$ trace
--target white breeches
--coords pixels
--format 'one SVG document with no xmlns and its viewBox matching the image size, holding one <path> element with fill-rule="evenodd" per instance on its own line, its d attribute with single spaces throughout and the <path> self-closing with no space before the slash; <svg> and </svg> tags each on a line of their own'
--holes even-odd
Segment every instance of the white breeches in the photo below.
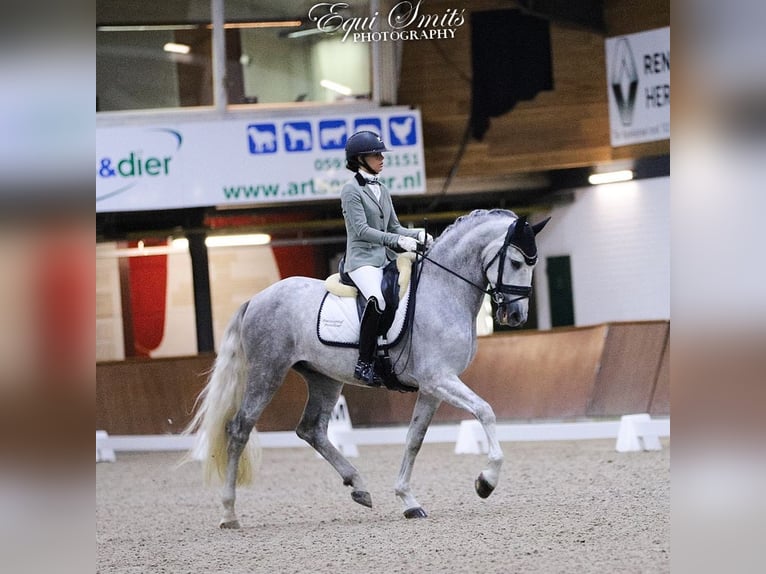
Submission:
<svg viewBox="0 0 766 574">
<path fill-rule="evenodd" d="M 384 269 L 372 266 L 362 266 L 348 273 L 358 288 L 366 299 L 373 297 L 377 299 L 379 310 L 384 310 L 386 305 L 381 290 L 381 283 Z"/>
</svg>

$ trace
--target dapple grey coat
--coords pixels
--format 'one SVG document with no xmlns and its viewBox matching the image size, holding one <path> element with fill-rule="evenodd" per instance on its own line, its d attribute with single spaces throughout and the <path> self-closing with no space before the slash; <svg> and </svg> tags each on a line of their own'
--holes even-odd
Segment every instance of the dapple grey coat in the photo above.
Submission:
<svg viewBox="0 0 766 574">
<path fill-rule="evenodd" d="M 288 277 L 261 291 L 239 309 L 224 332 L 209 382 L 199 397 L 199 407 L 185 434 L 195 433 L 201 442 L 189 457 L 201 460 L 207 477 L 222 476 L 226 482 L 220 494 L 224 512 L 220 528 L 240 528 L 235 510 L 236 486 L 251 475 L 253 458 L 244 455 L 246 444 L 259 448 L 255 426 L 291 368 L 305 379 L 308 398 L 295 432 L 330 463 L 351 491 L 352 501 L 372 508 L 372 499 L 362 474 L 328 438 L 328 422 L 345 385 L 364 385 L 353 377 L 356 348 L 326 346 L 318 340 L 316 314 L 327 293 L 325 281 L 303 277 Z M 515 287 L 514 293 L 498 292 L 496 320 L 512 327 L 522 324 L 528 316 L 528 298 L 514 294 L 517 290 L 531 288 L 533 267 L 516 244 L 505 245 L 513 224 L 515 238 L 517 217 L 511 211 L 475 211 L 446 228 L 434 242 L 420 272 L 420 292 L 429 295 L 418 299 L 411 322 L 412 331 L 390 350 L 399 382 L 419 389 L 407 435 L 401 467 L 393 489 L 407 518 L 427 517 L 411 486 L 413 466 L 436 411 L 442 403 L 464 410 L 481 422 L 487 441 L 487 463 L 473 483 L 478 496 L 486 499 L 498 483 L 504 458 L 496 429 L 496 417 L 491 406 L 463 383 L 458 375 L 467 369 L 477 350 L 476 317 L 484 301 L 486 284 L 493 290 L 501 286 Z M 546 222 L 533 226 L 523 221 L 523 235 L 537 234 Z"/>
<path fill-rule="evenodd" d="M 408 229 L 401 225 L 394 210 L 390 193 L 384 184 L 380 183 L 380 200 L 376 199 L 374 193 L 369 185 L 361 186 L 355 176 L 341 190 L 341 200 L 347 235 L 345 262 L 345 270 L 349 272 L 365 265 L 381 267 L 391 260 L 395 259 L 396 253 L 392 250 L 397 247 L 398 235 L 404 235 L 417 239 L 419 229 Z"/>
</svg>

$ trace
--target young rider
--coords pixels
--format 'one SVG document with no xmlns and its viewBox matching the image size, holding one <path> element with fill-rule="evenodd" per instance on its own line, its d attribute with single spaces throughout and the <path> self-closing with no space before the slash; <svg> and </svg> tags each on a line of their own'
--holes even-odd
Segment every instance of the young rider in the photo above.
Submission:
<svg viewBox="0 0 766 574">
<path fill-rule="evenodd" d="M 381 282 L 384 266 L 396 257 L 395 249 L 406 251 L 417 251 L 418 240 L 422 243 L 433 240 L 423 229 L 408 229 L 401 225 L 395 212 L 389 191 L 377 177 L 382 172 L 384 161 L 383 152 L 389 151 L 379 136 L 371 131 L 359 131 L 348 138 L 345 148 L 346 156 L 346 168 L 355 174 L 342 188 L 341 200 L 347 235 L 345 269 L 367 301 L 362 317 L 360 329 L 359 355 L 353 376 L 371 386 L 379 386 L 374 369 L 374 357 L 378 340 L 378 327 L 385 303 L 381 290 Z"/>
</svg>

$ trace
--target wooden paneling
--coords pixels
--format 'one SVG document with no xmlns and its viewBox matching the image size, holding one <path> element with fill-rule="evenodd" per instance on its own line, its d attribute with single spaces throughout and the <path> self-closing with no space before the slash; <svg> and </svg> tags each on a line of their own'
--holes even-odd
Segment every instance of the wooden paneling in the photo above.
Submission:
<svg viewBox="0 0 766 574">
<path fill-rule="evenodd" d="M 665 347 L 663 351 L 649 410 L 650 415 L 662 415 L 666 416 L 670 414 L 670 403 L 671 405 L 670 390 L 670 337 L 667 337 Z"/>
<path fill-rule="evenodd" d="M 96 428 L 114 434 L 173 434 L 181 432 L 190 419 L 196 397 L 206 382 L 205 374 L 215 359 L 210 355 L 199 356 L 168 359 L 136 359 L 119 362 L 99 363 L 96 370 Z"/>
<path fill-rule="evenodd" d="M 406 393 L 392 392 L 385 390 L 347 386 L 343 388 L 343 393 L 346 398 L 352 424 L 359 427 L 372 426 L 409 425 L 416 398 L 414 393 Z"/>
<path fill-rule="evenodd" d="M 670 25 L 670 0 L 604 0 L 604 18 L 609 36 L 625 35 L 657 28 L 665 27 Z"/>
<path fill-rule="evenodd" d="M 574 329 L 556 329 L 549 331 L 497 335 L 481 340 L 475 360 L 463 375 L 463 381 L 492 405 L 498 419 L 540 419 L 585 416 L 594 382 L 597 368 L 602 352 L 606 326 Z M 452 421 L 466 418 L 462 411 L 456 411 Z"/>
<path fill-rule="evenodd" d="M 621 323 L 586 327 L 498 334 L 480 339 L 476 358 L 462 376 L 463 381 L 493 407 L 498 420 L 570 419 L 588 416 L 616 416 L 650 410 L 652 414 L 669 415 L 669 383 L 667 343 L 668 322 Z M 213 356 L 205 356 L 168 359 L 147 359 L 97 364 L 96 427 L 112 434 L 160 434 L 180 432 L 189 421 L 197 395 L 203 388 Z M 343 390 L 353 424 L 359 427 L 409 424 L 415 400 L 414 394 L 404 394 L 377 389 L 346 386 Z M 292 370 L 257 423 L 259 431 L 290 431 L 297 427 L 307 396 L 305 382 Z M 453 422 L 469 418 L 468 413 L 443 403 L 434 419 L 435 423 Z"/>
<path fill-rule="evenodd" d="M 96 428 L 114 434 L 175 434 L 181 432 L 190 420 L 196 398 L 205 385 L 208 371 L 214 360 L 210 354 L 194 357 L 183 357 L 164 359 L 147 359 L 97 364 L 96 409 Z M 262 415 L 257 427 L 263 431 L 293 430 L 297 425 L 305 404 L 307 394 L 304 380 L 291 370 L 284 383 Z"/>
<path fill-rule="evenodd" d="M 596 32 L 554 21 L 551 25 L 551 44 L 554 81 L 554 90 L 539 93 L 532 101 L 521 102 L 509 113 L 492 120 L 483 142 L 470 141 L 462 158 L 457 178 L 493 177 L 534 171 L 578 167 L 624 159 L 669 153 L 669 140 L 616 148 L 610 147 L 604 44 L 605 36 Z M 430 42 L 404 42 L 399 91 L 399 103 L 421 108 L 427 175 L 432 184 L 449 173 L 457 154 L 470 113 L 472 68 L 469 12 L 516 7 L 513 2 L 495 0 L 466 3 L 466 24 L 457 30 L 454 39 Z M 669 0 L 606 0 L 605 19 L 609 35 L 626 34 L 670 25 Z M 432 0 L 427 4 L 429 13 L 440 13 L 454 6 L 449 0 Z M 440 191 L 429 187 L 428 192 Z"/>
<path fill-rule="evenodd" d="M 668 323 L 664 321 L 650 322 L 609 324 L 603 355 L 587 414 L 593 416 L 613 416 L 631 412 L 648 413 L 668 336 Z"/>
<path fill-rule="evenodd" d="M 297 427 L 304 409 L 307 397 L 307 391 L 305 381 L 295 372 L 291 370 L 287 375 L 285 381 L 264 411 L 257 424 L 257 428 L 262 431 L 291 431 Z"/>
</svg>

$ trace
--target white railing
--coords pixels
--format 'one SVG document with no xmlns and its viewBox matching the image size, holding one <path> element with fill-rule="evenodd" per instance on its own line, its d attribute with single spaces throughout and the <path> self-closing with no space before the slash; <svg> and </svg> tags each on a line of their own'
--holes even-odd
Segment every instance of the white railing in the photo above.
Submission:
<svg viewBox="0 0 766 574">
<path fill-rule="evenodd" d="M 623 415 L 620 420 L 543 423 L 496 424 L 497 438 L 502 442 L 616 439 L 615 449 L 619 452 L 650 450 L 661 450 L 660 437 L 670 437 L 670 418 L 652 419 L 648 413 Z M 368 445 L 396 445 L 405 443 L 408 427 L 353 428 L 344 397 L 341 396 L 328 426 L 328 436 L 335 446 L 347 457 L 359 457 L 357 446 Z M 110 436 L 104 431 L 96 431 L 96 462 L 112 462 L 116 460 L 115 452 L 168 451 L 193 450 L 199 443 L 197 435 L 132 435 Z M 455 454 L 487 454 L 487 438 L 478 420 L 471 419 L 455 424 L 434 425 L 429 428 L 424 439 L 424 443 L 455 443 Z M 258 440 L 261 448 L 291 448 L 308 446 L 292 431 L 258 432 Z"/>
</svg>

